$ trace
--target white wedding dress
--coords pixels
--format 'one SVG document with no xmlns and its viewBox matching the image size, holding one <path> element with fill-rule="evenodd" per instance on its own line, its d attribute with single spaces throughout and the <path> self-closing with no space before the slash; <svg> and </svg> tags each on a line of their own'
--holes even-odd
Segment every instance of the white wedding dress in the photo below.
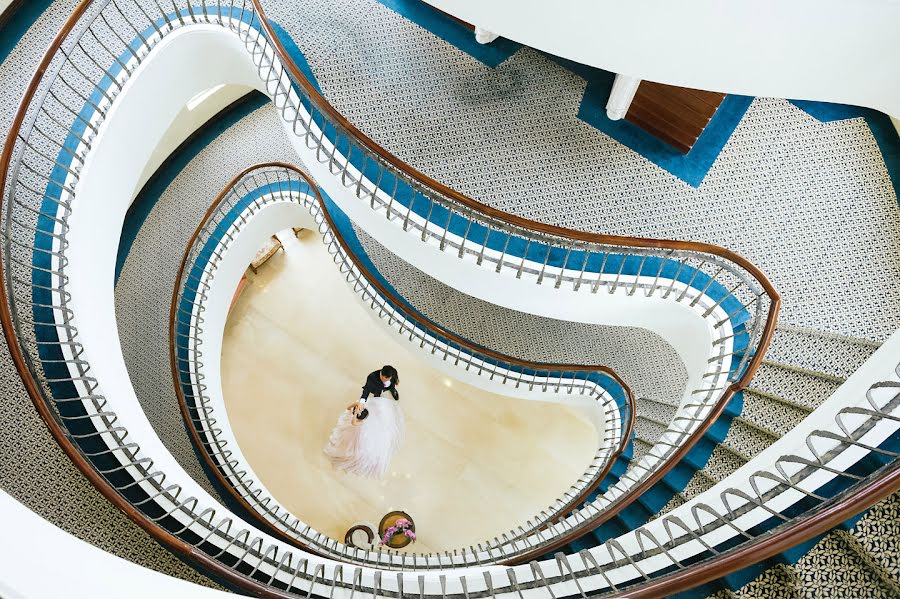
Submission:
<svg viewBox="0 0 900 599">
<path fill-rule="evenodd" d="M 404 432 L 404 419 L 398 403 L 387 392 L 381 397 L 370 397 L 364 407 L 369 411 L 368 417 L 354 425 L 352 420 L 356 417 L 346 409 L 340 416 L 331 434 L 324 451 L 334 467 L 349 473 L 372 478 L 383 479 L 393 456 L 401 444 Z"/>
</svg>

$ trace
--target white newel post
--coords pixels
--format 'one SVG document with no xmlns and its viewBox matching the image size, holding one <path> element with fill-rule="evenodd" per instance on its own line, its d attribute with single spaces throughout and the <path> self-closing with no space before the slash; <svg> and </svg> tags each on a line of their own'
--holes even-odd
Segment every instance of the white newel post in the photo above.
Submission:
<svg viewBox="0 0 900 599">
<path fill-rule="evenodd" d="M 475 26 L 475 37 L 477 42 L 481 44 L 487 44 L 497 39 L 499 35 L 481 27 Z"/>
<path fill-rule="evenodd" d="M 641 82 L 641 79 L 620 74 L 616 74 L 611 93 L 606 108 L 608 118 L 612 120 L 620 120 L 626 115 L 638 87 Z"/>
</svg>

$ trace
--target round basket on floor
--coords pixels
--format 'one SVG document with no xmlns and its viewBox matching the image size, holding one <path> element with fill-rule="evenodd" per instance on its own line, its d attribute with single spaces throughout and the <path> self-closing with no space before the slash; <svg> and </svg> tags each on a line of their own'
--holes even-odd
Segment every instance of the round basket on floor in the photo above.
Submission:
<svg viewBox="0 0 900 599">
<path fill-rule="evenodd" d="M 363 549 L 368 549 L 375 543 L 375 532 L 372 527 L 367 524 L 356 524 L 348 529 L 345 534 L 344 543 L 351 547 Z"/>
<path fill-rule="evenodd" d="M 383 539 L 386 531 L 399 519 L 407 519 L 410 523 L 409 530 L 415 533 L 415 524 L 411 516 L 404 511 L 397 510 L 387 513 L 381 520 L 378 529 L 380 539 Z M 395 535 L 386 546 L 392 548 L 397 549 L 405 547 L 413 541 L 405 535 Z"/>
</svg>

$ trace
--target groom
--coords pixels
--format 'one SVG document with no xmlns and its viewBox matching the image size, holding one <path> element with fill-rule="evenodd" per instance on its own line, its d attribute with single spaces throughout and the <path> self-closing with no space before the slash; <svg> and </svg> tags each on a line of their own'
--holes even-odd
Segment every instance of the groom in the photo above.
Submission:
<svg viewBox="0 0 900 599">
<path fill-rule="evenodd" d="M 379 398 L 385 390 L 390 392 L 395 400 L 399 400 L 399 394 L 396 388 L 399 381 L 397 370 L 393 366 L 385 365 L 380 369 L 369 374 L 363 387 L 361 397 L 358 403 L 351 406 L 354 414 L 362 410 L 368 399 L 369 394 Z"/>
</svg>

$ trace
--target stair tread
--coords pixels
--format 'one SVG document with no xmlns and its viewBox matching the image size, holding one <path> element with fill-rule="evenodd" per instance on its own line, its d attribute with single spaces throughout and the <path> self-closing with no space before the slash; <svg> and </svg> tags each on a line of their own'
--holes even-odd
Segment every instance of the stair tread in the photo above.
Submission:
<svg viewBox="0 0 900 599">
<path fill-rule="evenodd" d="M 886 588 L 878 576 L 845 542 L 838 533 L 832 532 L 827 535 L 793 566 L 798 576 L 798 585 L 805 589 L 815 589 L 819 596 L 829 597 L 833 596 L 888 597 L 893 595 L 890 589 Z M 872 595 L 875 590 L 881 591 L 876 595 Z"/>
<path fill-rule="evenodd" d="M 857 522 L 850 533 L 856 541 L 871 557 L 875 563 L 896 580 L 900 582 L 900 493 L 896 493 L 876 504 Z"/>
<path fill-rule="evenodd" d="M 673 406 L 659 402 L 647 401 L 639 398 L 636 402 L 636 415 L 650 418 L 657 422 L 664 423 L 669 423 L 672 419 L 678 410 L 677 406 Z"/>
<path fill-rule="evenodd" d="M 665 120 L 683 131 L 692 133 L 697 131 L 701 132 L 714 114 L 706 107 L 699 107 L 689 104 L 685 104 L 665 98 L 658 97 L 636 96 L 629 108 L 629 112 L 642 113 L 652 113 L 662 116 Z"/>
<path fill-rule="evenodd" d="M 634 429 L 636 438 L 646 443 L 655 444 L 666 429 L 666 427 L 643 416 L 638 415 L 635 419 Z"/>
<path fill-rule="evenodd" d="M 632 460 L 636 462 L 638 460 L 645 455 L 652 448 L 653 444 L 650 443 L 638 438 L 634 438 L 633 443 L 634 441 L 633 455 Z"/>
<path fill-rule="evenodd" d="M 717 110 L 726 94 L 704 91 L 656 83 L 649 81 L 642 81 L 637 90 L 627 113 L 625 119 L 672 146 L 679 151 L 685 154 L 689 152 Z"/>
<path fill-rule="evenodd" d="M 767 360 L 839 378 L 846 379 L 877 349 L 878 344 L 863 340 L 857 340 L 813 333 L 790 327 L 776 327 L 775 335 L 766 355 Z"/>
<path fill-rule="evenodd" d="M 747 461 L 768 447 L 780 437 L 757 428 L 747 421 L 740 418 L 735 418 L 732 423 L 727 435 L 719 447 L 723 447 Z"/>
<path fill-rule="evenodd" d="M 683 153 L 688 153 L 696 141 L 696 137 L 689 137 L 686 139 L 675 136 L 672 132 L 667 130 L 664 123 L 655 123 L 650 121 L 642 115 L 636 115 L 629 113 L 624 119 L 643 129 L 652 135 L 667 143 L 677 150 Z"/>
<path fill-rule="evenodd" d="M 719 482 L 728 476 L 746 463 L 746 456 L 737 453 L 723 445 L 719 445 L 713 451 L 705 467 L 701 472 L 710 479 Z"/>
<path fill-rule="evenodd" d="M 758 393 L 751 389 L 744 389 L 744 402 L 741 417 L 750 422 L 755 426 L 773 435 L 786 435 L 812 412 L 812 408 L 799 407 L 791 403 L 779 401 Z"/>
<path fill-rule="evenodd" d="M 803 596 L 797 583 L 797 575 L 793 567 L 785 564 L 778 564 L 767 570 L 753 581 L 740 589 L 733 595 L 742 599 L 758 598 L 799 599 Z"/>
</svg>

